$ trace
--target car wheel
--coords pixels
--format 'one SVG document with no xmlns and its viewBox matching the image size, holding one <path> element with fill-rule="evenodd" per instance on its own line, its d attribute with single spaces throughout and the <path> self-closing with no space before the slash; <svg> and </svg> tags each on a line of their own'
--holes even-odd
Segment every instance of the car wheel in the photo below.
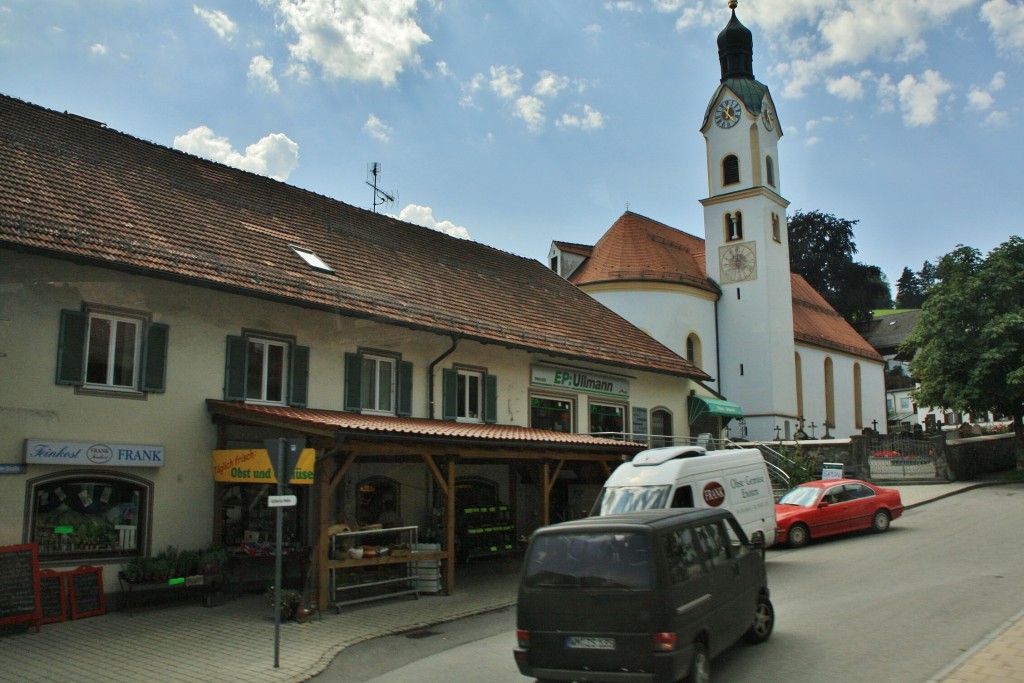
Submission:
<svg viewBox="0 0 1024 683">
<path fill-rule="evenodd" d="M 772 632 L 774 624 L 774 609 L 772 604 L 768 597 L 764 595 L 759 595 L 752 624 L 744 635 L 745 641 L 750 644 L 759 644 L 765 642 L 770 636 Z"/>
<path fill-rule="evenodd" d="M 882 509 L 877 511 L 874 516 L 872 522 L 872 531 L 878 533 L 884 532 L 889 528 L 891 519 L 887 510 Z"/>
<path fill-rule="evenodd" d="M 690 671 L 688 675 L 685 679 L 686 683 L 710 683 L 711 667 L 711 663 L 706 644 L 701 641 L 697 641 L 694 645 L 694 650 L 691 662 Z"/>
<path fill-rule="evenodd" d="M 798 548 L 806 545 L 810 538 L 809 529 L 803 524 L 795 524 L 788 530 L 787 545 L 791 548 Z"/>
</svg>

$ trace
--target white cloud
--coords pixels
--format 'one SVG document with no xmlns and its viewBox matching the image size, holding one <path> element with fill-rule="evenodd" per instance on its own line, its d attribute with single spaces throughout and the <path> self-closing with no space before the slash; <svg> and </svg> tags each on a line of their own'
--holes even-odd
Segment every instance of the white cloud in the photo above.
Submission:
<svg viewBox="0 0 1024 683">
<path fill-rule="evenodd" d="M 456 225 L 450 221 L 438 221 L 433 217 L 433 208 L 414 204 L 409 204 L 400 211 L 399 219 L 411 223 L 439 231 L 449 235 L 463 239 L 471 239 L 469 232 L 465 227 Z"/>
<path fill-rule="evenodd" d="M 269 91 L 275 93 L 279 92 L 279 85 L 273 74 L 273 61 L 269 58 L 257 55 L 253 57 L 250 62 L 248 73 L 248 77 L 249 81 L 259 85 Z"/>
<path fill-rule="evenodd" d="M 638 3 L 632 0 L 614 0 L 605 3 L 605 8 L 609 10 L 636 12 L 641 12 L 642 10 Z"/>
<path fill-rule="evenodd" d="M 989 90 L 992 92 L 1001 91 L 1005 86 L 1005 71 L 999 71 L 994 75 L 989 84 Z"/>
<path fill-rule="evenodd" d="M 438 75 L 442 77 L 446 77 L 450 75 L 449 67 L 446 61 L 440 60 L 435 63 Z"/>
<path fill-rule="evenodd" d="M 595 38 L 603 33 L 603 29 L 601 25 L 594 23 L 596 24 L 589 24 L 584 28 L 584 32 L 591 36 L 591 37 Z"/>
<path fill-rule="evenodd" d="M 559 75 L 547 70 L 539 72 L 540 77 L 533 88 L 533 93 L 540 97 L 554 97 L 562 90 L 566 88 L 571 82 L 568 77 Z"/>
<path fill-rule="evenodd" d="M 504 99 L 511 99 L 517 96 L 520 90 L 519 82 L 523 74 L 518 68 L 505 66 L 491 66 L 490 71 L 491 76 L 490 85 L 491 89 L 500 97 Z"/>
<path fill-rule="evenodd" d="M 994 127 L 1009 125 L 1009 116 L 1007 112 L 1001 111 L 993 111 L 986 116 L 985 123 L 985 127 Z"/>
<path fill-rule="evenodd" d="M 1020 2 L 1012 3 L 1007 0 L 985 0 L 979 12 L 981 18 L 989 27 L 997 47 L 1002 53 L 1020 56 L 1024 54 L 1024 6 Z"/>
<path fill-rule="evenodd" d="M 227 138 L 217 136 L 208 126 L 198 126 L 185 134 L 174 137 L 173 148 L 230 166 L 283 181 L 298 167 L 299 148 L 297 144 L 282 133 L 273 133 L 248 146 L 243 155 L 233 149 Z"/>
<path fill-rule="evenodd" d="M 194 12 L 223 40 L 230 42 L 237 31 L 237 25 L 230 19 L 226 13 L 218 10 L 207 10 L 202 8 L 197 5 L 193 5 Z"/>
<path fill-rule="evenodd" d="M 470 82 L 462 84 L 462 96 L 459 102 L 461 107 L 475 107 L 475 96 L 483 87 L 485 80 L 485 76 L 481 73 L 477 73 Z"/>
<path fill-rule="evenodd" d="M 863 83 L 848 74 L 836 79 L 830 79 L 827 83 L 826 88 L 829 93 L 847 101 L 853 101 L 862 99 L 864 92 Z"/>
<path fill-rule="evenodd" d="M 363 131 L 367 133 L 371 137 L 377 140 L 385 143 L 389 142 L 392 128 L 379 119 L 378 117 L 371 113 L 363 127 Z"/>
<path fill-rule="evenodd" d="M 104 45 L 100 43 L 96 43 L 90 46 L 90 51 L 93 55 L 102 56 L 107 54 L 108 48 Z"/>
<path fill-rule="evenodd" d="M 982 111 L 990 109 L 995 105 L 995 98 L 987 91 L 975 86 L 973 86 L 968 93 L 967 97 L 968 103 L 966 109 L 976 111 Z"/>
<path fill-rule="evenodd" d="M 911 127 L 933 124 L 937 118 L 940 102 L 940 97 L 950 91 L 952 87 L 948 81 L 944 80 L 939 72 L 932 70 L 927 70 L 922 74 L 921 81 L 909 74 L 904 77 L 897 86 L 899 100 L 905 124 Z"/>
<path fill-rule="evenodd" d="M 602 114 L 588 105 L 583 105 L 583 112 L 582 116 L 577 116 L 566 113 L 555 124 L 561 128 L 578 128 L 585 131 L 595 130 L 603 127 L 604 123 Z"/>
<path fill-rule="evenodd" d="M 420 61 L 417 49 L 431 40 L 415 21 L 416 0 L 351 0 L 344 2 L 329 0 L 275 0 L 282 26 L 294 31 L 298 39 L 288 47 L 295 65 L 317 65 L 325 78 L 364 81 L 378 81 L 385 85 L 392 85 L 408 65 L 418 65 Z"/>
<path fill-rule="evenodd" d="M 543 101 L 532 95 L 523 95 L 516 99 L 515 106 L 515 116 L 525 121 L 528 129 L 532 132 L 538 132 L 543 126 L 546 119 L 543 113 Z"/>
</svg>

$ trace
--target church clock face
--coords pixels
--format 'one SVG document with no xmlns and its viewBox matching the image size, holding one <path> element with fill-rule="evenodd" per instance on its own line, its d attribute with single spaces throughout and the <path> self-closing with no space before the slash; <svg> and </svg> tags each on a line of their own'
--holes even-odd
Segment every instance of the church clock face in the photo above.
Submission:
<svg viewBox="0 0 1024 683">
<path fill-rule="evenodd" d="M 726 245 L 720 248 L 720 269 L 723 282 L 727 283 L 740 282 L 754 279 L 756 275 L 756 262 L 753 242 Z"/>
<path fill-rule="evenodd" d="M 714 114 L 714 120 L 717 125 L 722 128 L 730 128 L 734 126 L 739 122 L 742 112 L 740 104 L 735 99 L 725 99 L 717 107 Z"/>
<path fill-rule="evenodd" d="M 773 113 L 770 108 L 767 104 L 763 107 L 761 116 L 764 127 L 771 132 L 775 126 Z"/>
</svg>

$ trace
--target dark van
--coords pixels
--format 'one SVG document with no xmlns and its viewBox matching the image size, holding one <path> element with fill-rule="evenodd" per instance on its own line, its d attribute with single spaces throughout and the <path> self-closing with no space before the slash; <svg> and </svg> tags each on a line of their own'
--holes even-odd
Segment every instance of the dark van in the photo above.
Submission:
<svg viewBox="0 0 1024 683">
<path fill-rule="evenodd" d="M 709 509 L 688 510 L 662 509 L 581 519 L 537 529 L 530 539 L 518 593 L 516 662 L 521 673 L 544 681 L 562 681 L 623 683 L 638 682 L 710 681 L 710 659 L 742 637 L 752 644 L 766 641 L 775 622 L 761 549 L 750 543 L 730 511 Z"/>
</svg>

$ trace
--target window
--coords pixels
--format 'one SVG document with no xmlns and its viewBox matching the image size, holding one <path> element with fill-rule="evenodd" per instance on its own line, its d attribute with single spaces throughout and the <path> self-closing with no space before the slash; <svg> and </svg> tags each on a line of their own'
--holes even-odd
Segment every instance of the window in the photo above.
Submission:
<svg viewBox="0 0 1024 683">
<path fill-rule="evenodd" d="M 796 390 L 797 408 L 797 415 L 800 416 L 801 422 L 804 414 L 803 388 L 802 383 L 802 363 L 800 353 L 794 353 L 795 369 Z"/>
<path fill-rule="evenodd" d="M 625 407 L 620 405 L 610 405 L 591 402 L 589 406 L 590 421 L 589 428 L 589 433 L 606 435 L 621 434 L 625 433 Z"/>
<path fill-rule="evenodd" d="M 743 229 L 742 216 L 741 212 L 737 212 L 724 214 L 724 222 L 726 234 L 726 241 L 734 241 L 743 239 Z"/>
<path fill-rule="evenodd" d="M 325 272 L 333 272 L 333 269 L 329 266 L 313 251 L 292 245 L 290 245 L 293 252 L 314 269 Z"/>
<path fill-rule="evenodd" d="M 166 360 L 169 329 L 167 325 L 150 322 L 145 315 L 111 309 L 92 308 L 86 311 L 65 310 L 61 311 L 56 383 L 76 386 L 82 389 L 136 394 L 140 392 L 164 392 L 166 383 Z"/>
<path fill-rule="evenodd" d="M 42 559 L 62 559 L 69 561 L 88 558 L 133 556 L 146 554 L 152 484 L 131 475 L 79 473 L 52 475 L 29 482 L 27 491 L 30 500 L 29 541 L 38 544 Z"/>
<path fill-rule="evenodd" d="M 733 155 L 728 155 L 723 159 L 722 166 L 722 179 L 723 185 L 728 185 L 740 182 L 739 165 L 739 161 L 737 156 Z"/>
<path fill-rule="evenodd" d="M 672 421 L 672 414 L 667 410 L 658 408 L 651 411 L 651 424 L 650 445 L 652 448 L 672 445 L 673 426 Z"/>
<path fill-rule="evenodd" d="M 531 401 L 530 424 L 532 428 L 549 430 L 570 433 L 574 431 L 574 404 L 572 400 L 532 396 Z"/>
<path fill-rule="evenodd" d="M 706 571 L 698 550 L 695 535 L 692 529 L 686 528 L 668 533 L 664 537 L 664 548 L 670 576 L 673 583 L 682 583 L 689 579 L 702 575 Z"/>
<path fill-rule="evenodd" d="M 699 368 L 702 366 L 702 345 L 699 337 L 695 334 L 692 333 L 687 336 L 686 343 L 686 359 Z"/>
<path fill-rule="evenodd" d="M 855 363 L 853 370 L 853 386 L 854 416 L 854 427 L 858 429 L 863 429 L 862 383 L 861 385 L 861 368 L 859 363 Z"/>
<path fill-rule="evenodd" d="M 774 187 L 775 185 L 775 177 L 774 162 L 771 156 L 766 156 L 765 160 L 766 164 L 766 176 L 768 184 Z"/>
<path fill-rule="evenodd" d="M 364 353 L 345 353 L 344 410 L 363 411 L 404 416 L 412 415 L 412 363 L 400 360 L 398 356 L 379 353 L 368 352 Z"/>
<path fill-rule="evenodd" d="M 835 395 L 834 372 L 834 365 L 831 358 L 826 358 L 824 364 L 825 400 L 825 417 L 826 427 L 835 428 L 836 424 L 835 419 Z"/>
<path fill-rule="evenodd" d="M 467 422 L 482 422 L 495 423 L 497 418 L 497 378 L 481 370 L 456 368 L 443 370 L 443 419 Z"/>
<path fill-rule="evenodd" d="M 225 381 L 225 400 L 248 401 L 259 403 L 284 404 L 300 407 L 306 406 L 308 386 L 309 348 L 297 345 L 283 337 L 276 338 L 266 335 L 253 334 L 227 337 Z"/>
</svg>

